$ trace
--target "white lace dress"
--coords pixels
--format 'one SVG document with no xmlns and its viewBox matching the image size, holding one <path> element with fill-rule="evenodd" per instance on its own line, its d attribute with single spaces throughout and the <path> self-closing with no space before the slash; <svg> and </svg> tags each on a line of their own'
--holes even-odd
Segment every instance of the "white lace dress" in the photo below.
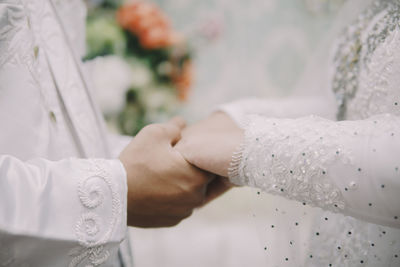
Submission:
<svg viewBox="0 0 400 267">
<path fill-rule="evenodd" d="M 257 187 L 268 193 L 297 201 L 291 215 L 284 212 L 271 213 L 272 223 L 262 230 L 266 238 L 262 247 L 273 266 L 400 266 L 400 68 L 400 1 L 395 0 L 367 1 L 366 8 L 358 10 L 351 23 L 344 27 L 331 46 L 327 64 L 320 64 L 301 86 L 324 92 L 311 98 L 306 96 L 279 100 L 244 100 L 221 107 L 245 129 L 245 141 L 233 160 L 229 178 L 236 184 Z M 314 209 L 305 209 L 309 206 L 318 207 Z M 358 6 L 349 4 L 348 8 Z M 277 205 L 276 211 L 282 208 Z"/>
</svg>

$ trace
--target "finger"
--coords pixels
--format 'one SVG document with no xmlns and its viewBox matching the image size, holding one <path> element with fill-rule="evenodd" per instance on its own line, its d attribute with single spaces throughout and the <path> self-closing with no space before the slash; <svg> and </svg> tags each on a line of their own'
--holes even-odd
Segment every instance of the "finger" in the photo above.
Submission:
<svg viewBox="0 0 400 267">
<path fill-rule="evenodd" d="M 184 119 L 181 117 L 177 116 L 175 117 L 174 117 L 168 121 L 168 123 L 174 125 L 180 129 L 182 130 L 186 127 L 186 123 Z"/>
<path fill-rule="evenodd" d="M 170 123 L 162 123 L 164 124 L 160 124 L 160 126 L 163 130 L 163 133 L 161 138 L 168 142 L 171 146 L 174 146 L 181 138 L 182 137 L 181 132 L 181 128 L 180 128 L 174 124 Z"/>
<path fill-rule="evenodd" d="M 199 186 L 199 187 L 203 188 L 202 191 L 203 189 L 205 194 L 206 190 L 206 186 L 216 178 L 215 174 L 208 172 L 198 168 L 195 166 L 188 163 L 188 164 L 190 167 L 189 173 L 186 174 L 188 178 L 189 177 L 193 177 L 190 179 L 196 179 L 197 183 Z"/>
<path fill-rule="evenodd" d="M 227 178 L 219 176 L 220 177 L 215 178 L 212 182 L 210 182 L 207 188 L 205 199 L 203 206 L 226 192 L 234 186 L 229 182 Z"/>
<path fill-rule="evenodd" d="M 183 183 L 187 185 L 190 189 L 191 191 L 196 192 L 198 193 L 195 193 L 201 195 L 202 200 L 201 201 L 197 206 L 201 206 L 204 201 L 205 195 L 206 197 L 207 188 L 208 184 L 215 178 L 215 175 L 211 173 L 202 170 L 186 162 L 185 163 L 186 167 L 182 168 L 180 168 L 182 172 L 180 174 L 180 178 L 184 181 Z"/>
</svg>

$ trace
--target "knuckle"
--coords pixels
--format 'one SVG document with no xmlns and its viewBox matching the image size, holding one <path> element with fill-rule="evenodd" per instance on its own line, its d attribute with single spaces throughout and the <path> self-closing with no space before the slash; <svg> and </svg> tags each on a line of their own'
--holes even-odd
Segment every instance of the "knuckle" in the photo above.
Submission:
<svg viewBox="0 0 400 267">
<path fill-rule="evenodd" d="M 203 203 L 204 201 L 205 196 L 204 195 L 205 189 L 204 185 L 188 185 L 187 188 L 184 193 L 186 201 L 189 207 L 192 208 L 197 207 Z"/>
<path fill-rule="evenodd" d="M 172 133 L 173 135 L 177 135 L 180 131 L 178 127 L 175 125 L 167 124 L 163 124 L 163 125 L 165 132 Z"/>
<path fill-rule="evenodd" d="M 188 184 L 182 185 L 182 183 L 179 187 L 180 193 L 180 198 L 185 202 L 183 203 L 181 208 L 179 214 L 185 214 L 189 212 L 192 209 L 202 203 L 203 203 L 204 196 L 203 196 L 202 192 L 204 192 L 203 187 L 201 187 L 194 185 Z"/>
<path fill-rule="evenodd" d="M 147 126 L 146 125 L 145 129 L 150 132 L 154 134 L 161 134 L 165 131 L 162 125 L 160 124 L 152 124 Z"/>
<path fill-rule="evenodd" d="M 154 132 L 157 126 L 154 124 L 149 124 L 151 125 L 146 125 L 146 126 L 142 128 L 141 133 L 149 134 Z"/>
<path fill-rule="evenodd" d="M 194 193 L 194 189 L 192 185 L 186 182 L 187 183 L 180 183 L 178 186 L 179 193 L 181 198 L 186 199 L 186 200 L 191 198 L 192 194 Z"/>
<path fill-rule="evenodd" d="M 197 181 L 193 181 L 189 179 L 186 183 L 180 186 L 181 192 L 181 194 L 187 199 L 192 201 L 190 202 L 195 202 L 202 201 L 202 197 L 201 193 L 205 191 L 205 189 L 206 183 L 201 183 Z"/>
<path fill-rule="evenodd" d="M 158 136 L 163 136 L 167 135 L 171 133 L 176 133 L 178 132 L 178 128 L 176 126 L 168 124 L 163 124 L 159 123 L 161 124 L 153 124 L 146 126 L 143 130 L 151 134 Z"/>
<path fill-rule="evenodd" d="M 201 186 L 198 181 L 194 180 L 196 179 L 191 179 L 191 177 L 188 177 L 187 176 L 185 185 L 182 186 L 182 190 L 183 190 L 185 194 L 189 195 L 193 195 Z"/>
</svg>

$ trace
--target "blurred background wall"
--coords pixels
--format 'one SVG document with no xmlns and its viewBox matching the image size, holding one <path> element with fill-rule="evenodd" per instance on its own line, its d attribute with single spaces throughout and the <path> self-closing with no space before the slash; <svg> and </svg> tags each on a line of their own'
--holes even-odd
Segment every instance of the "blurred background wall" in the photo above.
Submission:
<svg viewBox="0 0 400 267">
<path fill-rule="evenodd" d="M 338 0 L 193 0 L 155 0 L 169 16 L 174 26 L 188 36 L 199 34 L 211 35 L 214 40 L 206 43 L 196 43 L 195 64 L 195 83 L 190 100 L 185 109 L 185 113 L 189 119 L 196 119 L 205 115 L 217 104 L 248 96 L 280 96 L 287 95 L 291 91 L 317 45 L 324 34 L 329 28 L 333 17 L 343 1 Z"/>
<path fill-rule="evenodd" d="M 336 12 L 343 0 L 154 0 L 167 15 L 174 28 L 183 33 L 189 40 L 194 49 L 194 82 L 188 99 L 180 113 L 192 123 L 204 117 L 217 106 L 222 103 L 249 96 L 272 97 L 289 95 L 321 39 L 328 30 Z M 293 203 L 279 198 L 261 194 L 249 188 L 240 188 L 232 190 L 203 208 L 195 212 L 192 217 L 173 228 L 161 229 L 131 229 L 133 251 L 136 267 L 178 267 L 182 266 L 205 267 L 268 266 L 260 234 L 263 225 L 267 225 L 278 202 L 283 211 L 287 207 L 293 207 Z M 105 101 L 109 102 L 112 95 L 108 93 Z M 103 76 L 104 70 L 100 70 L 99 76 Z M 95 0 L 91 3 L 102 1 Z"/>
</svg>

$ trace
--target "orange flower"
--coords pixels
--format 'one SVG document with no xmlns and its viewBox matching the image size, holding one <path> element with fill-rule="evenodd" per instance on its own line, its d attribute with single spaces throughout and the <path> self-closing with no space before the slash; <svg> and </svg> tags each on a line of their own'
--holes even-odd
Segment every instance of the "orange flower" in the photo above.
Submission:
<svg viewBox="0 0 400 267">
<path fill-rule="evenodd" d="M 150 3 L 137 1 L 130 4 L 124 5 L 117 11 L 117 20 L 122 27 L 137 35 L 143 48 L 152 49 L 165 47 L 171 45 L 175 35 L 171 29 L 169 21 L 164 14 L 160 11 L 158 7 Z"/>
<path fill-rule="evenodd" d="M 139 3 L 136 2 L 129 5 L 125 5 L 118 9 L 117 14 L 117 20 L 122 27 L 126 29 L 132 24 L 136 24 L 139 18 L 140 17 L 136 16 L 137 10 Z"/>
<path fill-rule="evenodd" d="M 169 24 L 166 18 L 156 15 L 151 15 L 143 17 L 142 17 L 140 21 L 136 25 L 132 25 L 131 30 L 135 31 L 140 34 L 141 32 L 151 30 L 154 28 L 159 28 L 163 30 L 164 31 L 169 31 Z"/>
<path fill-rule="evenodd" d="M 160 27 L 156 28 L 153 28 L 145 31 L 141 34 L 140 38 L 140 42 L 143 47 L 149 49 L 155 49 L 165 47 L 169 45 L 170 44 L 169 39 L 169 32 L 165 31 Z"/>
</svg>

